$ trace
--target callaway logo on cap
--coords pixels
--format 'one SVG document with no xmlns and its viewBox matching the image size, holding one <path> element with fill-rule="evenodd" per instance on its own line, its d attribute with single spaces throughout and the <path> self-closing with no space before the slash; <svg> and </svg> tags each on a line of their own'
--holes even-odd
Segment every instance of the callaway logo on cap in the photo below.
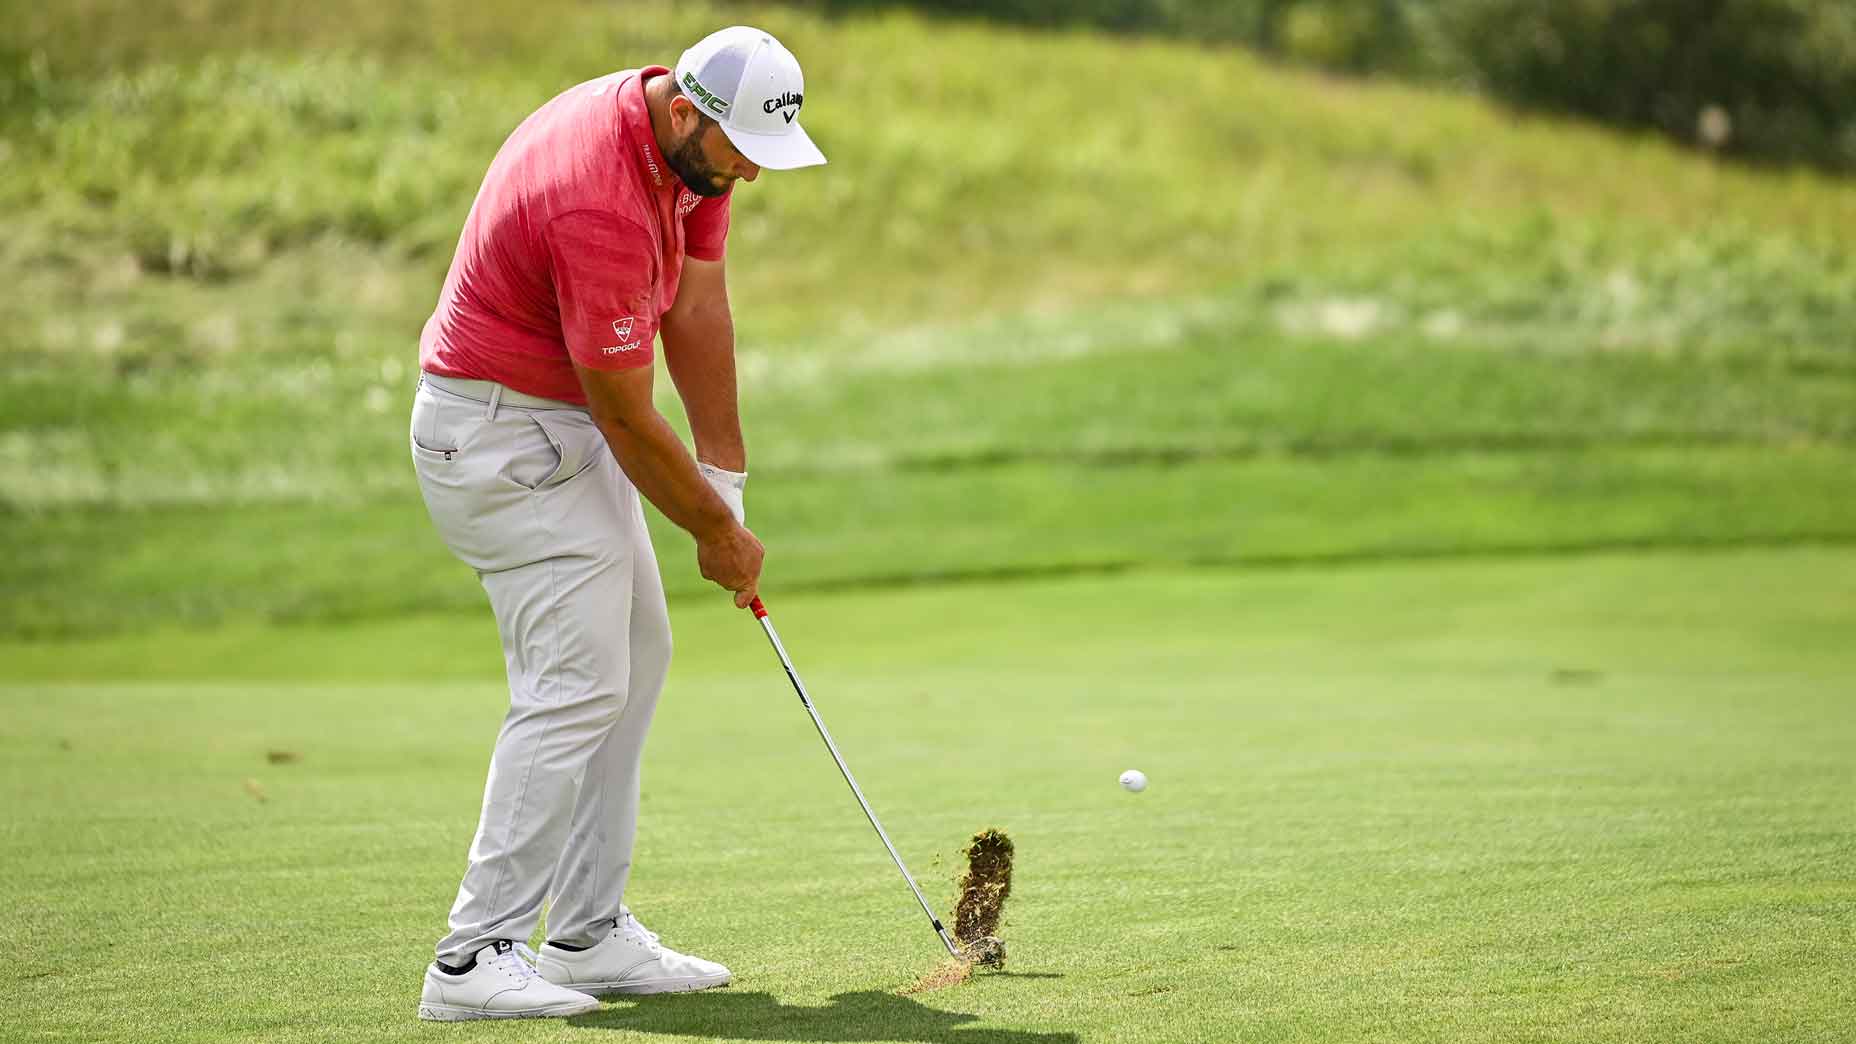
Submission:
<svg viewBox="0 0 1856 1044">
<path fill-rule="evenodd" d="M 707 115 L 719 122 L 730 142 L 750 161 L 767 169 L 793 169 L 827 162 L 796 119 L 804 100 L 803 76 L 796 58 L 772 36 L 753 27 L 735 26 L 713 33 L 682 54 L 673 74 L 680 92 Z"/>
</svg>

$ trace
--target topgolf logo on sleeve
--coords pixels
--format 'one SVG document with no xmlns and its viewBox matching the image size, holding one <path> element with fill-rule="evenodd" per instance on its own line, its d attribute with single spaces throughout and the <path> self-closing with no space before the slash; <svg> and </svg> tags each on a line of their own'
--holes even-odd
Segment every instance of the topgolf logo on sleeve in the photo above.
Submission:
<svg viewBox="0 0 1856 1044">
<path fill-rule="evenodd" d="M 642 340 L 627 342 L 632 333 L 635 317 L 628 316 L 612 322 L 613 330 L 620 343 L 616 345 L 606 346 L 601 349 L 604 355 L 615 355 L 635 351 L 641 347 Z"/>
</svg>

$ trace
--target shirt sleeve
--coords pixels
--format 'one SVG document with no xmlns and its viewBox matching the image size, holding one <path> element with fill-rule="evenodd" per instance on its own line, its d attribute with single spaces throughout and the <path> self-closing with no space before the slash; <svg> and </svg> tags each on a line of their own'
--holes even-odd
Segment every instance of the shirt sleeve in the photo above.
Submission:
<svg viewBox="0 0 1856 1044">
<path fill-rule="evenodd" d="M 686 216 L 685 223 L 685 255 L 704 261 L 714 261 L 723 259 L 730 220 L 732 188 L 720 197 L 705 198 Z"/>
<path fill-rule="evenodd" d="M 573 361 L 592 370 L 622 370 L 648 366 L 653 362 L 657 317 L 655 304 L 659 265 L 655 240 L 636 223 L 607 212 L 582 210 L 559 215 L 548 224 L 545 233 L 564 342 Z"/>
</svg>

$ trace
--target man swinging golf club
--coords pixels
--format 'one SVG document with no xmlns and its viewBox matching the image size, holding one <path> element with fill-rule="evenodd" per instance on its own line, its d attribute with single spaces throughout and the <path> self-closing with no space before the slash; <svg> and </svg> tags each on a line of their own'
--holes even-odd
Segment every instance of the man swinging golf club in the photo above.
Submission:
<svg viewBox="0 0 1856 1044">
<path fill-rule="evenodd" d="M 622 71 L 569 89 L 526 118 L 500 149 L 472 206 L 436 309 L 421 335 L 422 378 L 411 417 L 411 451 L 428 513 L 451 551 L 477 572 L 495 611 L 512 699 L 497 739 L 466 872 L 424 983 L 418 1016 L 432 1020 L 569 1016 L 597 1008 L 596 994 L 696 990 L 729 982 L 727 967 L 667 948 L 623 904 L 637 820 L 642 747 L 667 672 L 671 643 L 663 589 L 644 521 L 640 493 L 695 538 L 700 571 L 747 606 L 756 594 L 764 548 L 742 524 L 745 457 L 737 410 L 733 331 L 724 278 L 724 247 L 734 182 L 825 161 L 799 124 L 803 79 L 795 57 L 764 31 L 736 26 L 710 35 L 685 52 L 676 66 Z M 686 409 L 695 443 L 694 458 L 652 404 L 653 338 L 661 332 L 667 369 Z M 526 945 L 550 896 L 547 941 L 538 956 Z"/>
</svg>

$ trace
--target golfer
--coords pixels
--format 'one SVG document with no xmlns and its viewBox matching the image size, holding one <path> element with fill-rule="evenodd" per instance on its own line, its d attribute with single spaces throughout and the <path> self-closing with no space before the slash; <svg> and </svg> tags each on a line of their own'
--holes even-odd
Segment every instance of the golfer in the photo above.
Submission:
<svg viewBox="0 0 1856 1044">
<path fill-rule="evenodd" d="M 411 449 L 424 501 L 443 540 L 481 578 L 498 624 L 512 700 L 493 752 L 478 826 L 445 935 L 425 976 L 418 1016 L 431 1020 L 567 1016 L 597 1008 L 596 994 L 695 990 L 728 983 L 727 967 L 665 947 L 624 905 L 638 812 L 642 748 L 669 666 L 671 638 L 663 588 L 644 520 L 641 495 L 694 538 L 701 572 L 746 606 L 755 595 L 764 548 L 742 524 L 746 460 L 738 418 L 732 319 L 725 291 L 724 256 L 732 188 L 761 172 L 825 162 L 797 120 L 805 96 L 800 65 L 776 39 L 754 28 L 731 27 L 701 40 L 671 69 L 656 66 L 618 72 L 569 89 L 526 118 L 495 156 L 470 212 L 439 300 L 420 340 L 422 377 L 411 416 Z M 661 335 L 666 367 L 688 413 L 694 457 L 652 404 L 654 341 Z M 538 955 L 526 945 L 548 902 L 548 940 Z"/>
</svg>

